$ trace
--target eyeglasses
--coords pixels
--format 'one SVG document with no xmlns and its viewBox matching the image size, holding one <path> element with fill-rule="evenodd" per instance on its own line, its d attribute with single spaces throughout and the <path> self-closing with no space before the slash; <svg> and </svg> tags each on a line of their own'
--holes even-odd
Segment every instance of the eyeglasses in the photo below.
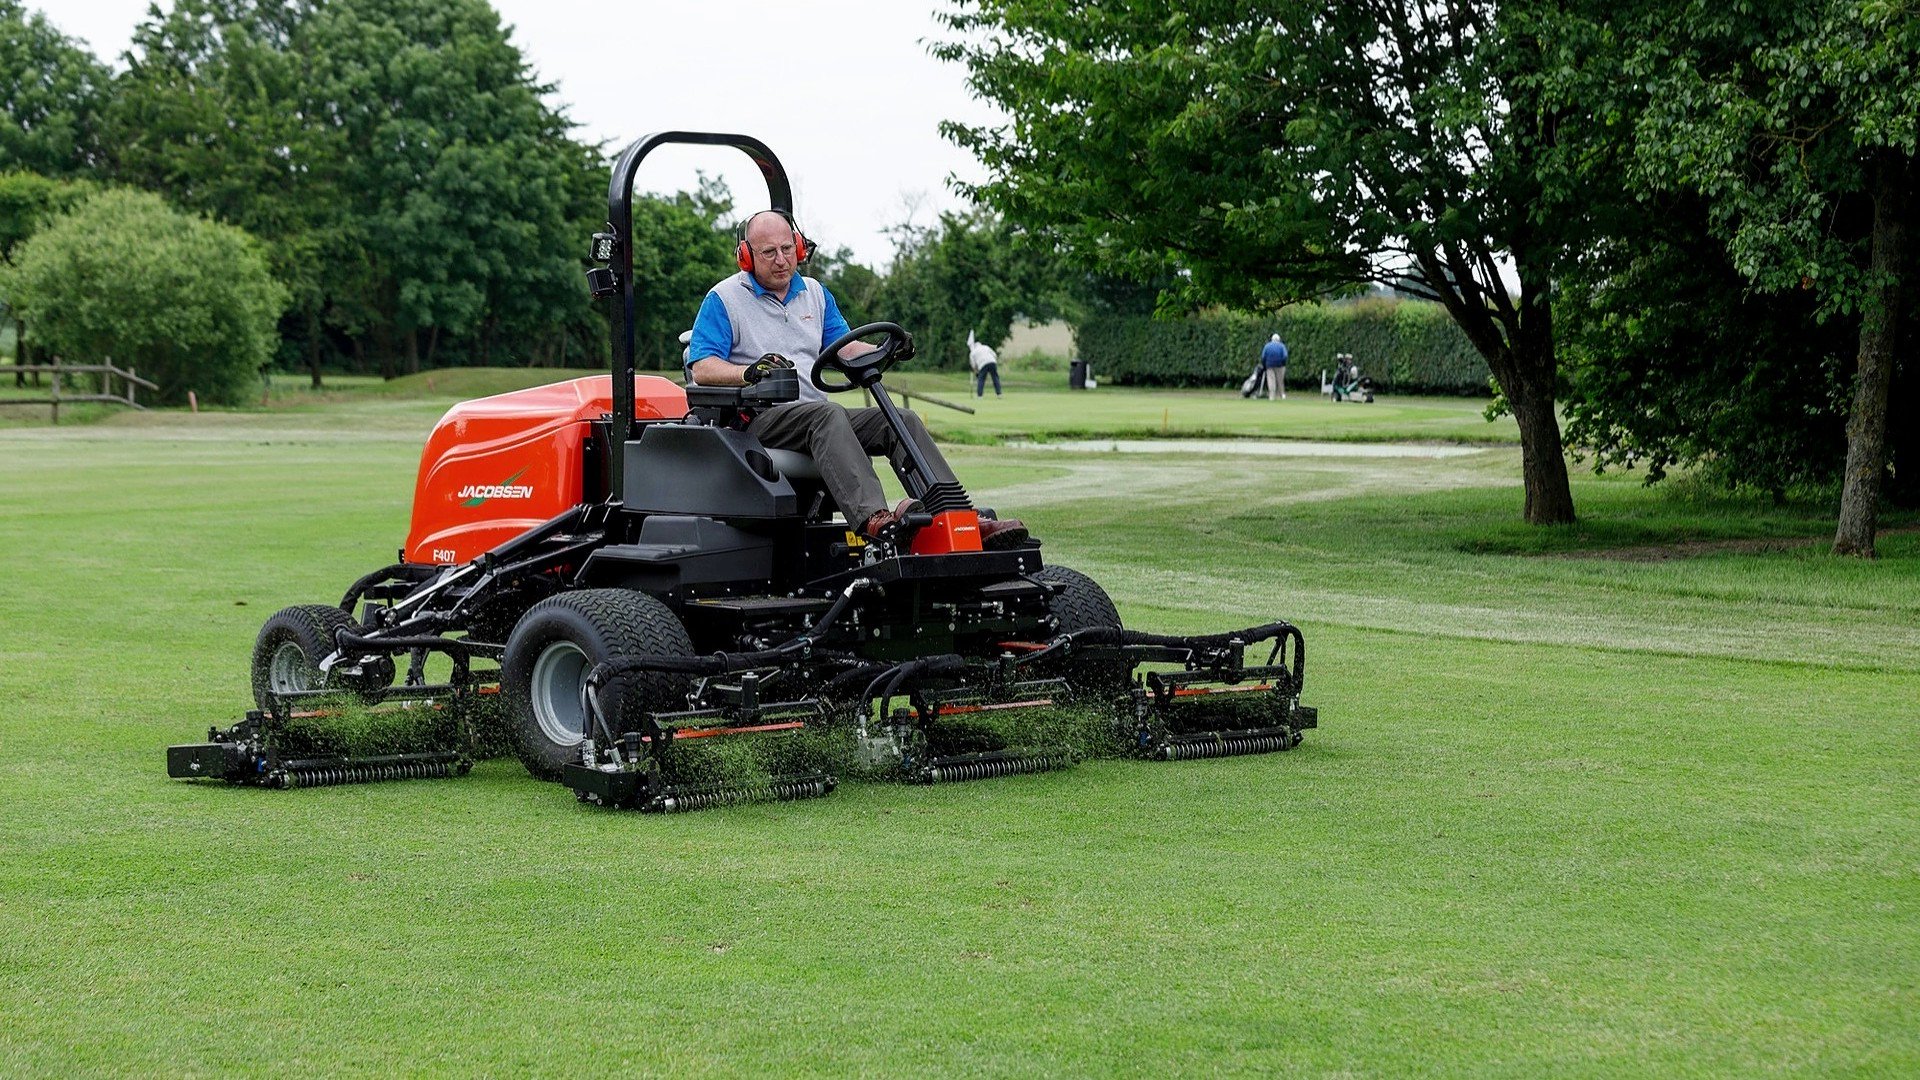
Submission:
<svg viewBox="0 0 1920 1080">
<path fill-rule="evenodd" d="M 796 255 L 796 245 L 792 243 L 782 245 L 765 247 L 756 250 L 757 258 L 770 260 L 778 256 L 791 259 Z"/>
</svg>

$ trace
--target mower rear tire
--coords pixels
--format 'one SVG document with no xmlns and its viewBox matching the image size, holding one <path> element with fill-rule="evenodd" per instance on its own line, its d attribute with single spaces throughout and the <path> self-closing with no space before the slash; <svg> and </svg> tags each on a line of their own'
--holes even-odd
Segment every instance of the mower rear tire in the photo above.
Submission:
<svg viewBox="0 0 1920 1080">
<path fill-rule="evenodd" d="M 537 603 L 520 619 L 507 641 L 502 666 L 502 687 L 512 710 L 517 754 L 530 773 L 540 779 L 559 780 L 566 763 L 580 761 L 580 745 L 589 721 L 581 691 L 589 674 L 599 663 L 634 655 L 691 656 L 694 648 L 682 622 L 663 602 L 645 593 L 620 589 L 594 589 L 564 593 Z M 627 731 L 627 719 L 645 713 L 685 709 L 686 677 L 665 673 L 640 671 L 626 674 L 621 695 L 601 699 L 609 728 L 615 737 Z"/>
<path fill-rule="evenodd" d="M 1093 627 L 1122 628 L 1122 623 L 1117 609 L 1102 587 L 1090 577 L 1073 569 L 1054 564 L 1039 570 L 1038 578 L 1065 586 L 1049 599 L 1050 612 L 1058 622 L 1058 631 L 1063 634 Z M 1076 692 L 1104 699 L 1123 695 L 1130 686 L 1132 663 L 1089 661 L 1070 658 L 1048 673 L 1065 677 Z"/>
<path fill-rule="evenodd" d="M 336 605 L 297 605 L 282 609 L 267 620 L 257 637 L 252 658 L 252 684 L 257 707 L 267 710 L 269 694 L 336 688 L 367 695 L 392 685 L 396 667 L 388 656 L 364 663 L 360 674 L 350 674 L 336 670 L 323 674 L 318 665 L 335 650 L 335 634 L 341 628 L 358 628 L 358 623 Z"/>
</svg>

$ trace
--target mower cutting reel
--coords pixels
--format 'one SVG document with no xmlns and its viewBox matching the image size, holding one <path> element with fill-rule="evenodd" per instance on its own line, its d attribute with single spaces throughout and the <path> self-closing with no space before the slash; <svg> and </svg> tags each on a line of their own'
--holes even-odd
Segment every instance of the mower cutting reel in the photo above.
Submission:
<svg viewBox="0 0 1920 1080">
<path fill-rule="evenodd" d="M 1299 746 L 1303 731 L 1317 726 L 1317 709 L 1299 704 L 1304 678 L 1304 639 L 1295 626 L 1279 623 L 1229 636 L 1192 639 L 1185 642 L 1146 641 L 1122 647 L 1139 661 L 1180 663 L 1181 671 L 1147 671 L 1131 692 L 1132 742 L 1139 755 L 1158 760 L 1186 760 L 1284 751 Z M 1245 648 L 1266 640 L 1275 642 L 1265 664 L 1244 665 Z M 1291 645 L 1291 661 L 1284 655 Z"/>
<path fill-rule="evenodd" d="M 1005 663 L 970 662 L 956 654 L 905 662 L 879 675 L 868 688 L 857 734 L 861 767 L 872 774 L 926 784 L 976 780 L 1065 769 L 1090 753 L 1086 745 L 1076 745 L 1071 717 L 1076 714 L 1071 690 L 1064 678 L 1007 681 Z"/>
<path fill-rule="evenodd" d="M 471 668 L 466 650 L 451 642 L 454 670 L 446 683 L 428 685 L 412 671 L 407 685 L 391 685 L 395 669 L 391 655 L 347 655 L 334 643 L 357 626 L 340 608 L 307 605 L 284 609 L 268 620 L 256 643 L 252 679 L 258 707 L 230 728 L 209 728 L 208 742 L 168 747 L 168 775 L 284 789 L 464 775 L 472 766 L 474 704 L 491 681 Z"/>
<path fill-rule="evenodd" d="M 580 801 L 606 807 L 672 813 L 749 802 L 785 801 L 826 796 L 838 785 L 836 775 L 818 768 L 792 768 L 782 750 L 797 745 L 822 723 L 818 707 L 809 701 L 770 706 L 747 722 L 723 710 L 696 710 L 673 714 L 647 714 L 641 726 L 607 743 L 594 742 L 583 747 L 584 762 L 567 764 L 562 779 Z"/>
</svg>

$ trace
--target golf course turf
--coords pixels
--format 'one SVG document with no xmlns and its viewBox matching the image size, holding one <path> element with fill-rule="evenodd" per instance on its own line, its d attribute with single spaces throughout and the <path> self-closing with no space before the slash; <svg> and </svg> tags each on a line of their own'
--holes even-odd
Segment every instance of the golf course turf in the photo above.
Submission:
<svg viewBox="0 0 1920 1080">
<path fill-rule="evenodd" d="M 919 403 L 977 502 L 1027 521 L 1048 559 L 1093 575 L 1137 629 L 1203 633 L 1286 617 L 1307 635 L 1307 693 L 1321 724 L 1291 753 L 1175 764 L 1096 760 L 1060 772 L 930 788 L 850 782 L 826 799 L 657 817 L 595 810 L 501 758 L 465 779 L 274 792 L 167 780 L 163 749 L 237 720 L 249 701 L 246 662 L 260 622 L 286 604 L 329 602 L 401 544 L 424 433 L 450 402 L 534 375 L 446 372 L 316 394 L 282 389 L 268 410 L 110 415 L 53 428 L 11 416 L 0 430 L 0 537 L 10 561 L 0 585 L 0 1074 L 967 1074 L 1914 1075 L 1920 1053 L 1920 531 L 1895 516 L 1873 563 L 1829 557 L 1832 505 L 1730 496 L 1686 478 L 1649 490 L 1635 476 L 1575 474 L 1577 525 L 1524 527 L 1512 422 L 1481 420 L 1482 401 L 1383 398 L 1375 406 L 1113 388 L 1075 394 L 1011 373 L 1006 398 L 972 399 L 960 375 L 914 375 L 905 385 L 980 410 L 970 416 Z M 1477 448 L 1453 458 L 1041 451 L 999 442 L 1011 436 L 1439 441 Z"/>
</svg>

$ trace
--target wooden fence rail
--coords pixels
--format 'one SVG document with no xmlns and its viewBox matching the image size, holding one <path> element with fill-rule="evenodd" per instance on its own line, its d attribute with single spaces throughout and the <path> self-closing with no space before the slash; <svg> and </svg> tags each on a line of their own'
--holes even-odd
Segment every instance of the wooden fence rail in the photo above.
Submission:
<svg viewBox="0 0 1920 1080">
<path fill-rule="evenodd" d="M 146 407 L 136 401 L 138 387 L 157 392 L 157 384 L 138 376 L 133 369 L 121 369 L 111 364 L 64 364 L 57 361 L 49 364 L 0 366 L 0 377 L 9 372 L 21 375 L 32 373 L 51 373 L 48 398 L 0 398 L 0 405 L 50 406 L 52 422 L 57 426 L 60 406 L 64 403 L 85 402 L 109 402 L 142 410 Z M 65 392 L 62 375 L 85 375 L 98 374 L 99 393 Z M 115 379 L 122 383 L 119 392 L 114 392 Z"/>
<path fill-rule="evenodd" d="M 969 414 L 976 414 L 974 408 L 918 392 L 911 392 L 898 387 L 887 388 L 899 396 L 903 408 L 911 408 L 911 400 L 917 399 L 939 406 Z M 871 392 L 863 388 L 863 398 L 870 408 L 873 403 Z"/>
</svg>

